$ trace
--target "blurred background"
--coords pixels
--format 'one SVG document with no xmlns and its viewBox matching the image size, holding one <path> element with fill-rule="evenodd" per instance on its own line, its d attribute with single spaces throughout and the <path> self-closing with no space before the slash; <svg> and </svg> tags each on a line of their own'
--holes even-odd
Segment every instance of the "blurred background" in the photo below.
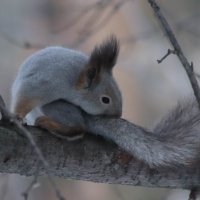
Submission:
<svg viewBox="0 0 200 200">
<path fill-rule="evenodd" d="M 87 54 L 89 54 L 95 44 L 99 43 L 111 34 L 115 34 L 119 38 L 121 46 L 120 54 L 114 74 L 122 92 L 123 98 L 123 117 L 130 121 L 148 128 L 152 128 L 160 118 L 164 115 L 179 101 L 193 95 L 190 85 L 184 70 L 176 56 L 172 54 L 160 64 L 156 62 L 166 53 L 170 46 L 158 24 L 149 5 L 146 0 L 27 0 L 0 0 L 0 93 L 4 98 L 8 107 L 10 103 L 10 88 L 22 61 L 36 51 L 44 47 L 52 45 L 60 45 L 79 50 Z M 184 190 L 176 190 L 100 184 L 88 182 L 67 180 L 56 178 L 59 187 L 68 200 L 155 200 L 183 200 L 188 198 L 189 191 Z M 173 29 L 179 42 L 182 47 L 187 58 L 194 63 L 195 72 L 200 72 L 199 64 L 200 58 L 200 0 L 157 0 L 163 12 Z M 0 200 L 19 200 L 23 199 L 22 194 L 31 182 L 32 177 L 21 177 L 23 176 L 0 174 Z M 39 186 L 30 192 L 30 200 L 40 200 L 45 199 L 52 200 L 56 199 L 51 187 L 45 177 L 39 177 Z"/>
</svg>

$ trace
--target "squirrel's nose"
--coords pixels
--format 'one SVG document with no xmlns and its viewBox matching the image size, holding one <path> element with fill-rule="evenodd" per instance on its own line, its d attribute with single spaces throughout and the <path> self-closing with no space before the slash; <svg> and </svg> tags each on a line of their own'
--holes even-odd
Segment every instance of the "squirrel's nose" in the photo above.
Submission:
<svg viewBox="0 0 200 200">
<path fill-rule="evenodd" d="M 120 109 L 116 116 L 119 117 L 123 116 L 122 115 L 122 109 Z"/>
<path fill-rule="evenodd" d="M 122 108 L 120 107 L 119 106 L 113 114 L 113 116 L 117 117 L 121 117 L 122 115 Z"/>
<path fill-rule="evenodd" d="M 116 109 L 116 115 L 117 117 L 121 117 L 122 115 L 122 102 L 119 107 L 119 104 Z"/>
</svg>

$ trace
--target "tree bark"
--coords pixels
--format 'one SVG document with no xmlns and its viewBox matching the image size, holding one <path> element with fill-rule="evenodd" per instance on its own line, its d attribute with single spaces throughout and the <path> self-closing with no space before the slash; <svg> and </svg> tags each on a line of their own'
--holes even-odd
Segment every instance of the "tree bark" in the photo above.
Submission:
<svg viewBox="0 0 200 200">
<path fill-rule="evenodd" d="M 26 127 L 32 134 L 38 146 L 41 150 L 47 161 L 51 167 L 51 175 L 53 175 L 69 179 L 84 180 L 96 182 L 118 184 L 124 184 L 138 186 L 158 187 L 179 188 L 188 188 L 200 186 L 200 171 L 198 163 L 193 169 L 188 169 L 184 168 L 176 169 L 165 168 L 151 169 L 143 163 L 133 158 L 128 164 L 120 163 L 117 157 L 119 151 L 118 147 L 114 144 L 101 138 L 101 137 L 88 134 L 81 140 L 70 142 L 55 137 L 49 133 L 40 129 L 33 127 Z M 40 175 L 44 175 L 45 171 L 42 164 L 38 161 L 38 157 L 26 138 L 20 135 L 19 131 L 14 126 L 0 122 L 0 173 L 14 173 L 28 176 L 35 175 L 37 170 Z"/>
</svg>

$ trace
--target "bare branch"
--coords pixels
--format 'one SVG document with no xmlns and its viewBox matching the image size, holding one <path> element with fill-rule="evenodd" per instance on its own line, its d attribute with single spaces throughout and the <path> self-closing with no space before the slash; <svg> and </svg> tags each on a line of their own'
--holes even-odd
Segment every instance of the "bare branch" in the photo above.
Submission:
<svg viewBox="0 0 200 200">
<path fill-rule="evenodd" d="M 127 2 L 132 1 L 130 0 L 122 0 L 119 2 L 114 3 L 113 4 L 111 0 L 100 0 L 82 10 L 78 16 L 73 19 L 67 24 L 65 25 L 61 28 L 56 30 L 52 30 L 54 34 L 57 34 L 68 29 L 72 27 L 81 20 L 83 19 L 88 12 L 92 12 L 92 16 L 84 23 L 83 29 L 80 30 L 80 35 L 75 43 L 71 45 L 71 48 L 75 48 L 77 47 L 86 41 L 91 37 L 90 36 L 95 34 L 96 33 L 104 26 L 105 26 L 118 10 Z M 40 49 L 45 47 L 49 45 L 50 44 L 36 44 L 26 41 L 21 42 L 19 41 L 15 38 L 11 36 L 7 33 L 3 31 L 0 31 L 0 35 L 6 40 L 10 43 L 18 47 L 28 49 Z M 103 14 L 105 10 L 110 4 L 111 7 L 111 11 L 107 13 L 107 15 L 106 16 L 102 18 Z M 67 44 L 63 44 L 63 46 L 70 46 Z"/>
<path fill-rule="evenodd" d="M 151 6 L 157 19 L 160 23 L 164 32 L 165 32 L 167 37 L 171 43 L 171 44 L 176 52 L 176 56 L 177 55 L 185 70 L 187 74 L 194 92 L 194 93 L 200 108 L 200 89 L 197 81 L 190 64 L 184 54 L 171 28 L 167 21 L 163 15 L 160 9 L 160 8 L 155 1 L 156 0 L 147 0 Z"/>
<path fill-rule="evenodd" d="M 108 12 L 108 13 L 104 18 L 99 24 L 97 23 L 96 27 L 92 27 L 94 28 L 92 29 L 96 31 L 97 28 L 98 30 L 107 24 L 112 17 L 117 13 L 115 12 L 118 12 L 121 7 L 126 3 L 132 0 L 124 0 L 119 2 L 118 2 L 113 5 L 111 5 L 112 7 L 110 12 Z"/>
<path fill-rule="evenodd" d="M 31 134 L 17 119 L 14 115 L 9 112 L 5 107 L 5 104 L 2 97 L 0 95 L 0 110 L 2 114 L 2 120 L 3 118 L 5 122 L 5 118 L 11 122 L 17 127 L 20 132 L 21 133 L 26 136 L 28 140 L 38 156 L 39 159 L 42 163 L 45 169 L 47 176 L 55 191 L 56 195 L 59 200 L 64 200 L 64 199 L 61 194 L 61 193 L 53 179 L 50 175 L 51 169 L 50 171 L 50 166 L 46 160 L 42 153 Z"/>
<path fill-rule="evenodd" d="M 37 183 L 38 177 L 38 175 L 35 175 L 29 186 L 27 187 L 26 191 L 23 192 L 22 195 L 24 198 L 24 200 L 28 200 L 29 195 L 30 191 L 34 188 Z"/>
<path fill-rule="evenodd" d="M 122 194 L 123 193 L 119 190 L 118 186 L 114 186 L 113 189 L 113 191 L 119 200 L 125 200 L 125 199 Z"/>
<path fill-rule="evenodd" d="M 124 4 L 130 1 L 131 0 L 128 0 L 124 1 L 118 2 L 113 5 L 112 6 L 111 10 L 98 24 L 95 20 L 96 18 L 91 19 L 90 24 L 90 26 L 86 25 L 85 27 L 84 25 L 84 30 L 81 31 L 81 34 L 78 40 L 70 47 L 75 48 L 76 48 L 85 42 L 93 35 L 97 33 L 102 27 L 106 25 L 109 21 Z M 93 23 L 95 26 L 92 27 Z M 101 12 L 100 13 L 101 15 Z"/>
<path fill-rule="evenodd" d="M 31 49 L 40 49 L 45 47 L 49 45 L 46 44 L 34 44 L 30 42 L 26 41 L 21 42 L 19 41 L 15 38 L 11 36 L 7 33 L 1 30 L 0 31 L 0 36 L 3 38 L 11 44 L 16 46 L 20 48 Z"/>
<path fill-rule="evenodd" d="M 84 23 L 83 28 L 80 32 L 82 33 L 80 34 L 84 34 L 85 31 L 86 33 L 92 30 L 94 25 L 98 23 L 99 19 L 101 19 L 101 17 L 104 13 L 105 10 L 111 2 L 110 0 L 106 0 L 105 2 L 103 1 L 105 3 L 98 4 L 98 5 L 93 12 L 89 19 Z"/>
<path fill-rule="evenodd" d="M 158 64 L 159 64 L 170 55 L 172 54 L 176 54 L 176 51 L 174 50 L 168 49 L 167 53 L 160 59 L 157 60 Z"/>
<path fill-rule="evenodd" d="M 88 6 L 82 10 L 81 11 L 78 16 L 77 16 L 61 28 L 60 28 L 56 30 L 54 30 L 54 34 L 55 32 L 56 34 L 61 32 L 67 30 L 67 29 L 72 27 L 77 23 L 83 18 L 84 18 L 85 15 L 89 13 L 87 12 L 93 11 L 97 9 L 98 10 L 105 7 L 106 6 L 112 1 L 110 0 L 100 0 L 98 1 L 93 4 L 89 6 Z M 91 27 L 86 27 L 89 28 Z M 95 20 L 97 20 L 96 18 Z"/>
<path fill-rule="evenodd" d="M 87 134 L 84 139 L 78 141 L 70 142 L 57 138 L 49 133 L 38 128 L 30 127 L 26 127 L 33 136 L 39 147 L 42 151 L 45 158 L 51 167 L 51 175 L 58 176 L 64 178 L 80 180 L 85 180 L 104 183 L 123 184 L 143 186 L 156 187 L 183 188 L 187 189 L 200 186 L 199 177 L 200 171 L 198 162 L 194 167 L 189 169 L 182 167 L 177 170 L 166 168 L 151 169 L 143 163 L 133 158 L 126 166 L 119 164 L 116 158 L 116 154 L 118 150 L 117 145 L 93 135 Z M 39 165 L 34 161 L 38 159 L 37 155 L 33 154 L 31 146 L 26 142 L 26 138 L 19 137 L 17 136 L 15 127 L 6 125 L 2 122 L 0 122 L 0 169 L 0 173 L 15 173 L 28 176 L 35 175 L 35 172 Z M 132 124 L 128 122 L 130 130 L 127 130 L 127 124 L 123 126 L 125 133 L 128 131 L 133 134 Z M 47 173 L 44 168 L 40 167 L 38 171 L 39 176 Z M 11 154 L 10 159 L 5 162 L 3 162 L 5 155 L 9 153 Z M 120 119 L 115 122 L 120 124 L 121 119 Z"/>
<path fill-rule="evenodd" d="M 168 52 L 161 60 L 158 60 L 158 64 L 159 63 L 169 55 L 173 53 L 176 53 L 186 72 L 190 81 L 191 85 L 193 89 L 194 94 L 198 103 L 200 109 L 200 89 L 197 81 L 195 75 L 193 67 L 193 63 L 192 61 L 190 65 L 182 50 L 177 40 L 176 39 L 174 34 L 167 21 L 160 10 L 160 9 L 155 0 L 148 0 L 153 10 L 156 17 L 160 23 L 164 32 L 166 33 L 166 35 L 171 43 L 174 49 L 175 50 L 171 52 L 169 49 Z M 199 191 L 197 188 L 192 188 L 189 196 L 189 200 L 195 200 L 197 199 L 197 195 Z"/>
</svg>

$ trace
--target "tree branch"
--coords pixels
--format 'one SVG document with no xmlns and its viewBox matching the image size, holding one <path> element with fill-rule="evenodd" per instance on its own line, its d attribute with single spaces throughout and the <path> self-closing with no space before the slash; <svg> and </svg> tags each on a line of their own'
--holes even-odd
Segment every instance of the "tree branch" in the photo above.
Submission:
<svg viewBox="0 0 200 200">
<path fill-rule="evenodd" d="M 121 165 L 116 161 L 116 153 L 118 150 L 117 146 L 107 141 L 101 139 L 89 134 L 83 139 L 78 141 L 70 142 L 56 138 L 50 134 L 37 128 L 31 127 L 26 127 L 32 134 L 34 138 L 50 166 L 51 166 L 51 175 L 58 176 L 64 178 L 80 180 L 85 180 L 104 183 L 123 184 L 156 187 L 183 188 L 199 187 L 200 185 L 199 179 L 200 175 L 200 170 L 198 164 L 192 169 L 181 168 L 177 170 L 167 168 L 151 169 L 141 162 L 134 159 L 131 160 L 127 166 Z M 26 138 L 20 137 L 18 136 L 16 128 L 13 126 L 7 125 L 0 121 L 0 173 L 15 173 L 28 176 L 35 175 L 35 172 L 38 167 L 37 162 L 38 158 L 33 152 L 33 150 Z M 38 175 L 44 175 L 46 172 L 42 165 L 38 169 Z M 130 126 L 129 129 L 133 125 L 128 122 Z"/>
<path fill-rule="evenodd" d="M 10 125 L 11 125 L 11 123 L 18 129 L 19 133 L 26 137 L 28 140 L 30 144 L 33 148 L 35 152 L 38 157 L 38 160 L 40 160 L 47 175 L 48 179 L 50 182 L 56 194 L 56 197 L 60 200 L 65 200 L 62 195 L 56 184 L 54 180 L 50 175 L 50 166 L 48 162 L 46 160 L 37 144 L 32 136 L 32 134 L 23 126 L 19 120 L 17 120 L 16 116 L 15 116 L 6 109 L 4 100 L 3 99 L 0 94 L 0 110 L 2 117 L 2 122 L 6 123 Z M 4 163 L 8 161 L 10 157 L 6 156 L 8 157 L 4 158 Z"/>
<path fill-rule="evenodd" d="M 147 0 L 151 6 L 157 19 L 160 23 L 164 32 L 169 40 L 174 49 L 174 51 L 178 57 L 184 68 L 186 72 L 190 82 L 193 89 L 194 94 L 198 103 L 200 110 L 200 89 L 197 81 L 195 75 L 193 67 L 193 63 L 190 64 L 184 54 L 171 28 L 161 11 L 155 0 Z M 189 195 L 189 200 L 195 200 L 197 197 L 197 193 L 200 190 L 195 188 L 197 187 L 193 187 L 191 190 L 190 197 Z M 165 56 L 163 58 L 167 57 L 170 53 L 170 51 L 167 52 L 169 53 Z M 161 61 L 163 60 L 162 58 Z"/>
<path fill-rule="evenodd" d="M 192 87 L 200 109 L 200 89 L 198 85 L 198 83 L 195 77 L 195 75 L 193 71 L 193 64 L 190 64 L 184 54 L 170 26 L 160 10 L 160 8 L 155 1 L 156 0 L 147 0 L 151 6 L 157 19 L 160 23 L 163 30 L 170 42 L 173 47 L 175 52 L 183 66 L 187 74 Z"/>
<path fill-rule="evenodd" d="M 182 167 L 177 170 L 161 167 L 163 168 L 151 169 L 143 163 L 137 160 L 133 159 L 126 165 L 121 165 L 117 162 L 116 155 L 118 150 L 117 146 L 109 142 L 88 134 L 83 140 L 68 142 L 54 137 L 48 133 L 39 129 L 32 127 L 26 127 L 32 134 L 38 146 L 42 151 L 51 169 L 50 174 L 65 178 L 87 180 L 104 183 L 126 184 L 135 185 L 157 187 L 184 188 L 195 188 L 200 187 L 199 176 L 200 178 L 200 171 L 198 163 L 191 168 Z M 46 171 L 43 166 L 38 167 L 36 160 L 38 159 L 37 155 L 33 154 L 33 150 L 26 139 L 18 136 L 16 127 L 9 125 L 4 121 L 0 121 L 0 172 L 5 173 L 16 173 L 28 176 L 33 175 L 38 168 L 38 175 L 44 175 Z M 194 75 L 191 66 L 183 54 L 172 32 L 169 32 L 172 38 L 170 40 L 178 57 L 179 57 L 185 68 L 190 79 Z M 130 135 L 134 133 L 136 129 L 136 126 L 122 119 L 116 119 L 114 125 L 106 128 L 111 131 L 113 135 L 117 126 L 124 132 Z M 159 7 L 151 0 L 149 1 L 155 10 L 158 17 L 162 16 L 159 11 Z M 195 81 L 197 79 L 192 79 L 191 84 L 198 88 L 198 86 Z M 100 126 L 103 127 L 110 124 L 100 123 Z M 198 92 L 193 88 L 198 97 Z M 160 22 L 168 25 L 164 18 L 165 22 Z M 109 122 L 109 118 L 105 120 Z M 148 135 L 145 136 L 148 140 Z"/>
<path fill-rule="evenodd" d="M 158 64 L 159 64 L 170 55 L 172 54 L 176 54 L 176 52 L 174 50 L 168 49 L 167 53 L 160 59 L 157 60 Z"/>
</svg>

